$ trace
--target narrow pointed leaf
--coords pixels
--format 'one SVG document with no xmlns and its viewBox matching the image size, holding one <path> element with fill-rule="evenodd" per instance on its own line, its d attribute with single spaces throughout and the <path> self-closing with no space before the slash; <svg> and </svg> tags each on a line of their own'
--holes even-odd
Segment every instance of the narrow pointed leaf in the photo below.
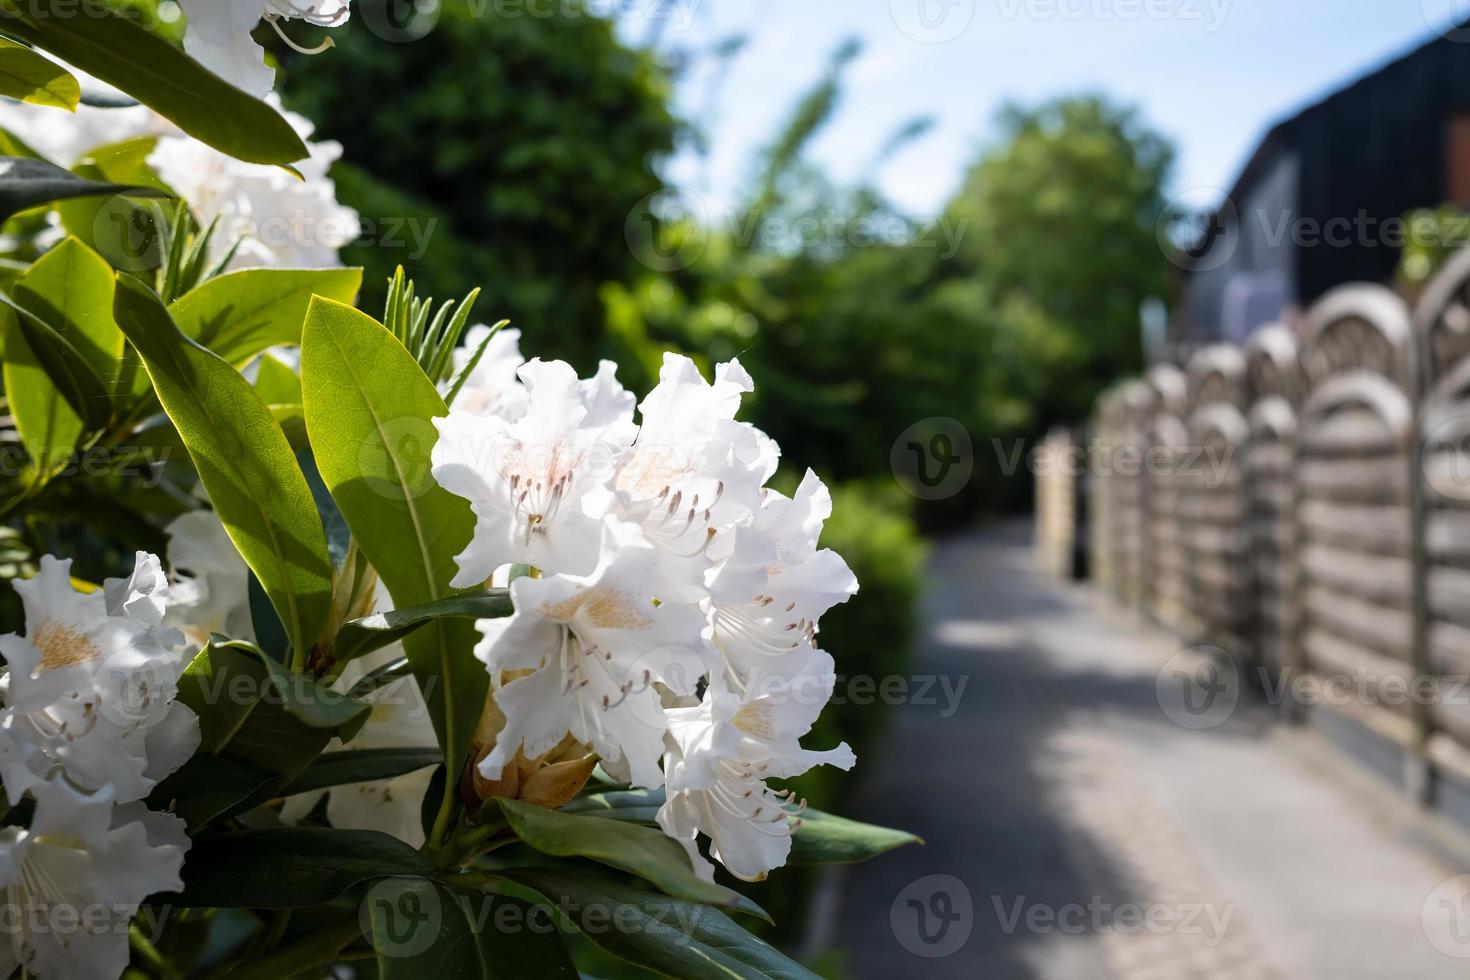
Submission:
<svg viewBox="0 0 1470 980">
<path fill-rule="evenodd" d="M 62 67 L 31 48 L 0 38 L 0 95 L 37 105 L 75 110 L 80 99 L 80 87 L 77 79 Z"/>
<path fill-rule="evenodd" d="M 0 221 L 7 220 L 17 213 L 44 204 L 80 197 L 123 195 L 138 197 L 165 197 L 165 193 L 151 188 L 87 180 L 44 160 L 11 156 L 0 156 Z M 0 18 L 0 29 L 5 25 L 4 20 Z"/>
<path fill-rule="evenodd" d="M 430 420 L 448 413 L 438 392 L 404 347 L 383 326 L 355 309 L 320 297 L 311 303 L 302 337 L 302 380 L 307 429 L 319 470 L 359 544 L 400 608 L 420 605 L 456 595 L 448 585 L 455 572 L 454 556 L 469 542 L 474 519 L 467 502 L 440 488 L 430 474 L 430 452 L 439 435 Z M 471 651 L 479 635 L 470 619 L 438 617 L 403 641 L 452 775 L 446 793 L 458 784 L 473 730 L 487 696 L 488 676 Z"/>
<path fill-rule="evenodd" d="M 332 570 L 323 527 L 309 489 L 280 425 L 244 378 L 229 364 L 182 334 L 155 293 L 125 275 L 118 280 L 115 303 L 116 320 L 143 361 L 162 406 L 178 430 L 216 510 L 238 551 L 260 580 L 286 629 L 298 657 L 306 655 L 319 637 L 330 614 Z"/>
<path fill-rule="evenodd" d="M 482 592 L 455 596 L 425 604 L 373 614 L 344 623 L 337 636 L 333 650 L 335 662 L 339 667 L 351 660 L 400 640 L 437 619 L 446 617 L 473 620 L 510 616 L 514 609 L 507 589 L 493 589 Z"/>
</svg>

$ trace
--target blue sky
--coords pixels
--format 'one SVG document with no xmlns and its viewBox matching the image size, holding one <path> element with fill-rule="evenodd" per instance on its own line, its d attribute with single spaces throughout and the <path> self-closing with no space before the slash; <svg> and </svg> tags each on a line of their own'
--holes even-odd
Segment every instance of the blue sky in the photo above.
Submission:
<svg viewBox="0 0 1470 980">
<path fill-rule="evenodd" d="M 750 36 L 711 107 L 707 73 L 692 72 L 680 85 L 680 107 L 706 129 L 712 149 L 706 164 L 687 154 L 674 162 L 669 175 L 674 182 L 702 195 L 712 211 L 730 207 L 759 147 L 775 133 L 796 100 L 822 73 L 827 54 L 849 35 L 864 41 L 864 53 L 849 69 L 844 99 L 834 120 L 812 147 L 811 157 L 840 180 L 855 178 L 888 134 L 915 114 L 935 116 L 935 129 L 888 163 L 879 180 L 882 190 L 917 216 L 932 214 L 953 191 L 966 168 L 991 137 L 993 112 L 1008 98 L 1030 102 L 1061 94 L 1100 89 L 1139 106 L 1150 123 L 1176 142 L 1179 155 L 1172 193 L 1204 206 L 1220 197 L 1268 124 L 1411 48 L 1470 11 L 1470 0 L 669 0 L 660 45 L 699 47 L 736 32 Z M 633 41 L 646 37 L 652 0 L 605 0 L 622 14 L 622 30 Z"/>
</svg>

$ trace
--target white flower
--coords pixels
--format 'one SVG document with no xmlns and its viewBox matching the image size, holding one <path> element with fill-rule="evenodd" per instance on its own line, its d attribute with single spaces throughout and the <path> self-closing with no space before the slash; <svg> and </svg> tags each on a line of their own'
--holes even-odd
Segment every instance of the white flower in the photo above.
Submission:
<svg viewBox="0 0 1470 980">
<path fill-rule="evenodd" d="M 80 786 L 92 790 L 111 785 L 120 801 L 139 799 L 168 771 L 166 766 L 150 765 L 149 746 L 175 766 L 191 755 L 199 740 L 197 721 L 189 710 L 173 701 L 184 662 L 178 650 L 184 639 L 178 631 L 161 626 L 167 590 L 156 557 L 140 552 L 129 580 L 108 580 L 102 592 L 82 593 L 69 580 L 70 562 L 43 555 L 37 577 L 14 584 L 26 611 L 26 636 L 0 635 L 8 672 L 2 683 L 6 709 L 0 713 L 0 775 L 11 803 L 59 770 Z"/>
<path fill-rule="evenodd" d="M 856 761 L 846 743 L 828 751 L 806 750 L 799 744 L 830 697 L 835 681 L 831 656 L 810 648 L 794 679 L 765 674 L 747 688 L 730 688 L 726 678 L 716 678 L 697 707 L 668 709 L 669 736 L 665 767 L 668 796 L 658 815 L 659 826 L 686 846 L 697 869 L 708 875 L 710 869 L 699 855 L 694 841 L 699 831 L 711 838 L 711 854 L 742 880 L 762 880 L 768 871 L 785 863 L 801 807 L 788 791 L 772 791 L 763 780 L 796 776 L 821 763 L 848 770 Z"/>
<path fill-rule="evenodd" d="M 482 583 L 502 564 L 524 562 L 549 572 L 588 574 L 598 563 L 601 518 L 612 503 L 607 484 L 617 459 L 633 438 L 632 398 L 613 377 L 613 365 L 606 361 L 595 378 L 580 383 L 571 367 L 564 362 L 535 360 L 521 366 L 517 373 L 529 392 L 525 415 L 513 423 L 495 415 L 481 416 L 458 410 L 434 421 L 440 436 L 431 454 L 433 476 L 445 489 L 469 500 L 477 520 L 473 538 L 456 560 L 460 570 L 451 583 L 456 588 Z"/>
<path fill-rule="evenodd" d="M 253 642 L 255 638 L 248 597 L 249 569 L 235 548 L 216 513 L 210 509 L 187 512 L 175 519 L 165 527 L 169 540 L 166 554 L 175 578 L 165 622 L 183 631 L 189 642 L 202 647 L 213 632 Z"/>
<path fill-rule="evenodd" d="M 179 0 L 189 21 L 183 43 L 186 52 L 225 80 L 257 97 L 262 97 L 273 89 L 275 72 L 263 62 L 264 49 L 250 37 L 250 32 L 263 17 L 271 23 L 288 43 L 297 48 L 278 27 L 278 20 L 300 19 L 318 26 L 334 27 L 346 22 L 349 13 L 348 0 L 303 0 L 299 6 L 292 0 Z"/>
<path fill-rule="evenodd" d="M 609 521 L 603 530 L 601 562 L 590 576 L 519 577 L 510 588 L 516 611 L 509 618 L 482 620 L 477 624 L 484 638 L 475 650 L 496 683 L 503 672 L 532 671 L 495 689 L 493 697 L 507 719 L 494 748 L 479 768 L 488 779 L 497 779 L 519 749 L 532 759 L 554 748 L 568 732 L 614 765 L 625 764 L 634 785 L 657 786 L 662 781 L 658 766 L 665 728 L 658 684 L 677 694 L 691 694 L 708 668 L 704 616 L 685 606 L 655 603 L 651 590 L 657 554 L 634 526 Z"/>
<path fill-rule="evenodd" d="M 18 967 L 48 980 L 114 980 L 124 972 L 129 960 L 128 924 L 141 902 L 154 893 L 183 889 L 180 872 L 187 843 L 178 818 L 114 806 L 110 789 L 88 795 L 57 779 L 35 788 L 35 811 L 28 829 L 12 826 L 0 830 L 0 886 L 3 890 L 7 928 L 0 942 L 0 974 L 8 975 Z"/>
<path fill-rule="evenodd" d="M 211 247 L 217 255 L 240 241 L 230 268 L 259 267 L 323 268 L 341 265 L 336 251 L 355 239 L 361 228 L 356 212 L 336 201 L 334 183 L 328 175 L 329 168 L 340 156 L 343 148 L 335 141 L 308 142 L 309 158 L 295 163 L 300 178 L 278 167 L 242 162 L 182 134 L 161 137 L 147 161 L 161 179 L 184 200 L 201 228 L 220 218 Z M 305 141 L 315 129 L 310 121 L 294 112 L 281 112 Z M 279 100 L 273 95 L 266 100 L 279 109 Z"/>
<path fill-rule="evenodd" d="M 829 549 L 816 548 L 824 522 L 831 512 L 831 496 L 820 480 L 808 470 L 792 499 L 767 489 L 765 501 L 749 523 L 722 537 L 713 548 L 723 559 L 708 580 L 714 608 L 714 642 L 731 670 L 743 677 L 755 672 L 785 671 L 791 677 L 790 664 L 805 662 L 805 651 L 814 643 L 818 618 L 833 605 L 843 602 L 857 591 L 857 580 L 841 557 Z"/>
<path fill-rule="evenodd" d="M 714 385 L 707 383 L 689 358 L 666 352 L 658 384 L 640 404 L 641 423 L 635 444 L 620 466 L 614 481 L 620 518 L 640 524 L 648 538 L 663 551 L 662 599 L 693 602 L 703 597 L 703 574 L 709 563 L 707 548 L 715 533 L 749 516 L 759 504 L 761 487 L 775 470 L 779 453 L 774 443 L 751 425 L 734 421 L 743 394 L 753 390 L 752 381 L 737 360 L 717 366 Z"/>
<path fill-rule="evenodd" d="M 519 349 L 520 329 L 503 328 L 485 340 L 491 328 L 482 324 L 471 327 L 466 334 L 463 346 L 455 351 L 454 358 L 456 377 L 484 343 L 484 351 L 455 398 L 452 408 L 478 415 L 496 415 L 511 423 L 519 420 L 526 413 L 528 394 L 516 375 L 517 370 L 525 361 Z"/>
</svg>

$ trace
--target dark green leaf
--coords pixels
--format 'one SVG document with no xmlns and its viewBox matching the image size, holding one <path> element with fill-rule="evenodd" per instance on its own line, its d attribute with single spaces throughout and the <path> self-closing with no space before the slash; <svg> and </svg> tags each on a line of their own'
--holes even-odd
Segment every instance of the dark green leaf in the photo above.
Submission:
<svg viewBox="0 0 1470 980">
<path fill-rule="evenodd" d="M 392 778 L 435 765 L 442 761 L 438 748 L 382 748 L 325 753 L 317 759 L 280 794 L 284 796 L 309 792 L 330 787 Z"/>
<path fill-rule="evenodd" d="M 688 854 L 679 843 L 659 830 L 632 823 L 564 813 L 517 801 L 502 799 L 498 802 L 512 829 L 521 840 L 540 852 L 559 857 L 586 857 L 644 878 L 668 894 L 691 901 L 721 906 L 768 918 L 758 905 L 736 892 L 700 877 L 693 871 Z"/>
<path fill-rule="evenodd" d="M 184 891 L 178 895 L 161 896 L 154 900 L 179 907 L 254 908 L 301 908 L 329 902 L 358 883 L 400 875 L 432 876 L 435 867 L 419 852 L 391 835 L 372 831 L 301 827 L 243 830 L 194 840 L 183 868 Z"/>
<path fill-rule="evenodd" d="M 551 913 L 514 897 L 458 892 L 426 879 L 397 878 L 375 886 L 369 898 L 373 948 L 378 951 L 378 976 L 383 980 L 416 980 L 427 977 L 446 980 L 520 980 L 524 978 L 576 980 L 577 974 L 563 945 Z"/>
<path fill-rule="evenodd" d="M 373 614 L 344 623 L 337 636 L 333 650 L 335 661 L 339 666 L 351 660 L 400 640 L 436 619 L 448 617 L 472 620 L 509 616 L 514 610 L 507 589 L 492 589 L 476 594 L 457 595 L 425 604 Z"/>
<path fill-rule="evenodd" d="M 332 573 L 323 527 L 309 489 L 282 429 L 251 387 L 232 366 L 180 333 L 156 294 L 129 277 L 120 277 L 115 300 L 116 320 L 141 357 L 161 403 L 180 434 L 214 506 L 237 549 L 264 586 L 290 636 L 296 658 L 303 660 L 322 632 L 330 613 Z"/>
<path fill-rule="evenodd" d="M 301 138 L 280 113 L 213 74 L 163 38 L 135 24 L 130 17 L 93 0 L 0 0 L 0 30 L 46 51 L 112 85 L 154 109 L 194 137 L 241 160 L 267 164 L 288 164 L 309 155 Z"/>
<path fill-rule="evenodd" d="M 26 157 L 0 156 L 0 221 L 7 220 L 17 213 L 40 205 L 71 198 L 104 195 L 123 195 L 143 197 L 161 197 L 167 195 L 150 188 L 114 184 L 86 180 L 46 161 Z M 6 22 L 0 17 L 0 29 Z"/>
<path fill-rule="evenodd" d="M 630 962 L 674 978 L 730 977 L 745 980 L 816 980 L 818 976 L 743 929 L 718 910 L 567 869 L 525 868 L 499 872 L 503 877 L 532 889 L 571 917 L 571 922 L 593 943 Z"/>
</svg>

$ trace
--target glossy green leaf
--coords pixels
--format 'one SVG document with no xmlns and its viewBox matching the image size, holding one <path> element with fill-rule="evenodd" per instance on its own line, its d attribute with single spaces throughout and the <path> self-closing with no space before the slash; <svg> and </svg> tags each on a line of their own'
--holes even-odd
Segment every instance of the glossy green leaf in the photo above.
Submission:
<svg viewBox="0 0 1470 980">
<path fill-rule="evenodd" d="M 361 548 L 400 607 L 416 606 L 455 596 L 448 583 L 455 573 L 454 557 L 471 538 L 473 519 L 468 503 L 440 488 L 430 474 L 430 453 L 438 434 L 430 419 L 447 414 L 442 398 L 407 351 L 382 325 L 352 308 L 320 297 L 311 303 L 302 337 L 302 377 L 307 428 L 319 470 Z M 472 734 L 487 695 L 488 675 L 472 653 L 478 635 L 470 619 L 438 618 L 404 638 L 404 647 L 428 706 L 450 774 L 448 794 L 458 782 Z"/>
<path fill-rule="evenodd" d="M 7 220 L 17 213 L 44 204 L 80 197 L 123 195 L 139 197 L 164 197 L 163 192 L 150 188 L 124 185 L 88 180 L 43 160 L 16 156 L 0 156 L 0 221 Z M 0 29 L 5 25 L 0 17 Z"/>
<path fill-rule="evenodd" d="M 43 255 L 18 278 L 11 290 L 12 299 L 31 316 L 8 309 L 6 317 L 13 340 L 8 343 L 4 369 L 5 388 L 23 442 L 34 463 L 45 470 L 61 462 L 74 448 L 83 432 L 107 420 L 107 384 L 116 375 L 123 348 L 123 336 L 113 318 L 113 272 L 103 258 L 70 237 Z M 94 408 L 85 419 L 73 404 L 77 397 Z M 76 385 L 70 398 L 65 392 L 68 385 Z"/>
<path fill-rule="evenodd" d="M 442 760 L 438 748 L 380 748 L 329 752 L 322 755 L 303 771 L 280 795 L 294 795 L 337 786 L 393 778 L 438 764 Z"/>
<path fill-rule="evenodd" d="M 499 805 L 515 835 L 536 850 L 557 857 L 585 857 L 642 877 L 669 895 L 695 902 L 725 907 L 768 918 L 758 905 L 734 891 L 697 875 L 683 846 L 660 830 L 631 823 L 584 815 L 573 815 L 518 801 L 501 799 Z"/>
<path fill-rule="evenodd" d="M 764 941 L 752 935 L 716 909 L 629 886 L 571 869 L 521 868 L 499 872 L 504 877 L 535 891 L 571 917 L 571 924 L 581 930 L 589 941 L 632 963 L 670 977 L 735 978 L 742 980 L 817 980 L 817 976 Z M 620 924 L 618 928 L 608 928 L 609 921 Z"/>
<path fill-rule="evenodd" d="M 513 897 L 456 891 L 428 879 L 400 878 L 377 886 L 368 898 L 373 948 L 378 951 L 377 971 L 380 980 L 530 980 L 575 980 L 578 976 L 548 910 Z"/>
<path fill-rule="evenodd" d="M 31 48 L 0 38 L 0 95 L 38 105 L 75 110 L 81 97 L 78 80 L 62 67 Z"/>
<path fill-rule="evenodd" d="M 237 831 L 192 841 L 182 872 L 184 892 L 155 899 L 177 907 L 251 908 L 274 909 L 307 907 L 329 902 L 359 883 L 400 875 L 432 876 L 435 867 L 414 848 L 390 835 L 374 831 L 302 827 L 285 827 Z"/>
<path fill-rule="evenodd" d="M 132 17 L 93 0 L 0 0 L 0 31 L 41 48 L 150 106 L 190 135 L 240 160 L 268 164 L 288 164 L 309 155 L 301 138 L 279 112 L 218 77 L 162 37 L 136 24 Z"/>
<path fill-rule="evenodd" d="M 264 586 L 292 641 L 296 656 L 303 660 L 321 634 L 330 613 L 332 569 L 322 524 L 308 487 L 284 433 L 260 398 L 232 366 L 180 333 L 159 298 L 139 282 L 120 276 L 114 305 L 117 322 L 142 359 L 163 408 L 178 429 L 203 484 L 234 545 Z"/>
<path fill-rule="evenodd" d="M 301 404 L 302 399 L 300 379 L 296 371 L 275 357 L 267 353 L 258 360 L 255 388 L 262 400 L 269 405 Z"/>
<path fill-rule="evenodd" d="M 344 623 L 337 635 L 333 649 L 334 660 L 338 667 L 356 658 L 400 640 L 437 619 L 452 618 L 474 620 L 509 616 L 514 609 L 507 589 L 490 589 L 481 593 L 458 595 L 426 604 L 377 613 Z"/>
<path fill-rule="evenodd" d="M 209 279 L 170 304 L 170 311 L 182 332 L 238 368 L 271 346 L 299 346 L 308 306 L 314 295 L 350 304 L 360 287 L 362 271 L 356 267 L 331 269 L 244 269 Z"/>
</svg>

